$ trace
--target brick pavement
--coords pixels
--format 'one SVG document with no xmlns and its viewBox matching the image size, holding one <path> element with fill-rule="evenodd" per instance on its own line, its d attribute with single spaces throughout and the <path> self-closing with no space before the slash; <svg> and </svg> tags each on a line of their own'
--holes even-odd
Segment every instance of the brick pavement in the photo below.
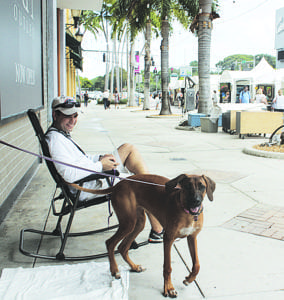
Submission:
<svg viewBox="0 0 284 300">
<path fill-rule="evenodd" d="M 222 227 L 252 234 L 263 236 L 280 240 L 284 241 L 284 208 L 259 204 L 247 210 L 225 223 L 224 223 Z"/>
</svg>

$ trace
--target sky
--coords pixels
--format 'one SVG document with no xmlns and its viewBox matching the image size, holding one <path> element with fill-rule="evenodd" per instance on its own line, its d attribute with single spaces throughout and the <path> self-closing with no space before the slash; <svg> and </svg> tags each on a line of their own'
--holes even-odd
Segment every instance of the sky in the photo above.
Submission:
<svg viewBox="0 0 284 300">
<path fill-rule="evenodd" d="M 220 18 L 213 21 L 213 27 L 211 39 L 211 54 L 210 65 L 213 70 L 216 64 L 227 56 L 235 54 L 248 54 L 252 55 L 263 54 L 267 54 L 276 56 L 275 45 L 275 20 L 276 10 L 284 7 L 284 0 L 219 0 L 220 4 L 219 11 Z M 178 23 L 174 23 L 174 31 L 170 37 L 169 52 L 169 66 L 176 68 L 184 66 L 188 66 L 191 61 L 198 60 L 198 39 L 190 32 L 183 29 Z M 83 72 L 79 75 L 90 79 L 105 74 L 105 65 L 102 52 L 97 52 L 83 51 Z M 96 40 L 90 33 L 86 32 L 83 39 L 82 46 L 83 50 L 99 50 L 104 51 L 106 48 L 106 43 L 102 36 Z M 160 50 L 161 38 L 151 40 L 151 54 L 155 60 L 157 69 L 160 70 Z M 135 50 L 141 51 L 145 42 L 141 34 L 135 44 Z M 143 68 L 144 60 L 140 57 L 140 68 Z"/>
</svg>

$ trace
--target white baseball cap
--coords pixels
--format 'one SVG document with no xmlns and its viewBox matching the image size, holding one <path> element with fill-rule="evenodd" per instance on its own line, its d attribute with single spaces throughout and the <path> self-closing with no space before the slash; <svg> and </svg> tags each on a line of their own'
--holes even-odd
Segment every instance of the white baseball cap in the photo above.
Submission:
<svg viewBox="0 0 284 300">
<path fill-rule="evenodd" d="M 62 97 L 57 97 L 53 99 L 52 105 L 52 109 L 56 111 L 57 110 L 61 112 L 66 115 L 71 115 L 79 112 L 79 108 L 81 105 L 80 103 L 75 101 L 73 98 L 69 98 L 64 96 L 60 96 Z"/>
</svg>

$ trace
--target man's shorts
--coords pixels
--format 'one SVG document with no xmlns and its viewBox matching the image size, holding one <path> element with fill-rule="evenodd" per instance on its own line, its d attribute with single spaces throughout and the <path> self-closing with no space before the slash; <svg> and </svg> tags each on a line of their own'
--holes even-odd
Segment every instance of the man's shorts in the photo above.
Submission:
<svg viewBox="0 0 284 300">
<path fill-rule="evenodd" d="M 117 168 L 120 174 L 119 177 L 125 178 L 132 175 L 130 171 L 124 166 L 123 165 L 121 159 L 118 153 L 117 149 L 115 149 L 111 154 L 115 156 L 116 160 L 119 164 Z M 105 189 L 109 187 L 109 186 L 106 180 L 95 180 L 97 181 L 93 181 L 84 183 L 83 187 L 90 189 Z M 93 198 L 103 196 L 101 195 L 97 195 L 85 192 L 81 192 L 79 200 L 81 201 L 86 200 Z M 117 177 L 114 182 L 115 185 L 117 183 L 121 180 Z"/>
</svg>

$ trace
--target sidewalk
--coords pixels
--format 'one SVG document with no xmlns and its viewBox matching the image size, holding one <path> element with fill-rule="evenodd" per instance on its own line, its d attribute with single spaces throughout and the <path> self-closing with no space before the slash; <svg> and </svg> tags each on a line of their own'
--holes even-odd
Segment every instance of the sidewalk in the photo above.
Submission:
<svg viewBox="0 0 284 300">
<path fill-rule="evenodd" d="M 206 299 L 284 299 L 284 187 L 283 182 L 284 160 L 258 157 L 244 154 L 241 149 L 264 141 L 264 137 L 250 137 L 243 140 L 234 135 L 224 133 L 220 127 L 218 133 L 201 133 L 200 130 L 188 131 L 174 129 L 183 117 L 146 118 L 147 115 L 159 114 L 157 111 L 142 111 L 137 108 L 125 108 L 106 110 L 91 103 L 80 117 L 73 136 L 87 153 L 106 153 L 111 151 L 122 143 L 127 142 L 134 144 L 141 152 L 152 173 L 172 178 L 182 173 L 197 174 L 204 174 L 212 178 L 217 184 L 213 202 L 204 201 L 204 227 L 198 238 L 198 248 L 201 268 L 197 281 Z M 29 227 L 41 228 L 46 217 L 50 199 L 54 190 L 54 185 L 43 163 L 0 227 L 1 268 L 31 267 L 44 265 L 65 264 L 67 262 L 56 262 L 44 260 L 34 260 L 19 253 L 18 248 L 20 228 Z M 130 273 L 129 300 L 162 299 L 163 279 L 163 246 L 159 244 L 142 247 L 136 250 L 131 250 L 130 255 L 134 261 L 143 265 L 147 270 L 141 274 Z M 182 282 L 188 272 L 174 248 L 172 248 L 172 277 L 179 299 L 203 299 L 202 295 L 194 283 L 186 288 Z M 91 208 L 78 213 L 73 225 L 75 229 L 85 228 L 90 229 L 98 224 L 106 224 L 108 214 L 106 208 Z M 84 243 L 70 243 L 70 250 L 84 254 L 95 248 L 104 250 L 104 242 L 109 234 L 104 233 L 97 237 L 84 237 Z M 175 243 L 190 268 L 192 266 L 185 239 Z M 147 239 L 150 229 L 148 221 L 146 227 L 137 240 L 141 241 Z M 118 265 L 127 266 L 121 257 L 117 255 Z M 48 227 L 54 226 L 54 220 L 51 216 L 48 221 Z M 55 245 L 50 244 L 47 248 L 52 250 Z M 106 257 L 95 262 L 107 261 Z M 173 113 L 178 113 L 177 109 L 173 107 Z"/>
</svg>

